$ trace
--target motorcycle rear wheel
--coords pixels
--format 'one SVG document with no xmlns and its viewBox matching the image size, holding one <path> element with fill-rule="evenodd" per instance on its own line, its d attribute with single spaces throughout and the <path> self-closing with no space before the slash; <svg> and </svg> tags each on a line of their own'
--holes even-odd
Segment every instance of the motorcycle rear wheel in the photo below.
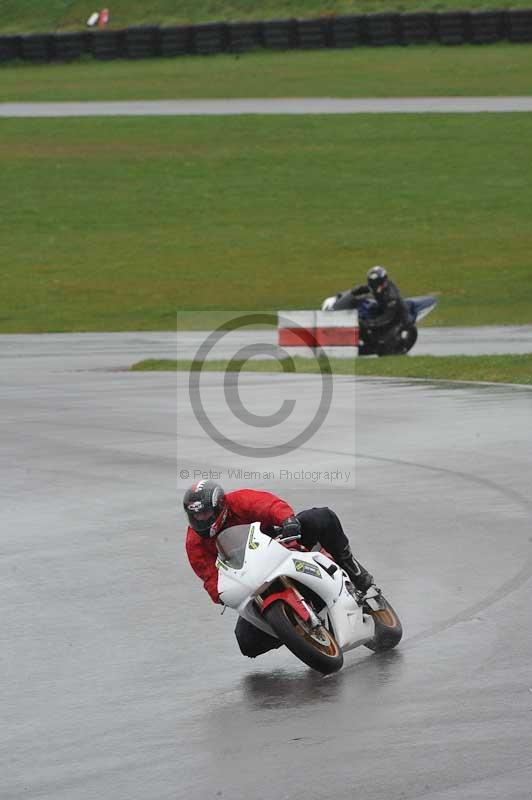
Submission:
<svg viewBox="0 0 532 800">
<path fill-rule="evenodd" d="M 339 670 L 343 664 L 343 654 L 331 632 L 324 625 L 317 628 L 312 628 L 298 616 L 292 608 L 282 600 L 277 600 L 266 610 L 264 616 L 268 623 L 279 638 L 293 654 L 310 667 L 324 674 L 330 674 Z"/>
<path fill-rule="evenodd" d="M 416 326 L 412 325 L 402 328 L 391 342 L 386 336 L 384 342 L 377 342 L 375 346 L 375 352 L 380 357 L 396 355 L 403 355 L 409 352 L 417 341 L 418 333 Z M 404 333 L 406 336 L 402 337 Z"/>
<path fill-rule="evenodd" d="M 397 645 L 402 637 L 402 625 L 393 607 L 382 597 L 383 609 L 370 612 L 375 624 L 375 635 L 371 640 L 365 643 L 366 647 L 375 652 L 380 652 L 391 649 Z"/>
</svg>

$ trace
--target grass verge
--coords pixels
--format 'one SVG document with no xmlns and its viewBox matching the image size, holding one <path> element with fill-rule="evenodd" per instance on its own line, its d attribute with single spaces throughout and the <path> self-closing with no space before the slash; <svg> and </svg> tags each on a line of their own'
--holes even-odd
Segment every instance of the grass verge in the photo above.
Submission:
<svg viewBox="0 0 532 800">
<path fill-rule="evenodd" d="M 361 359 L 331 359 L 321 362 L 321 368 L 330 369 L 333 374 L 346 375 L 413 378 L 431 380 L 487 382 L 532 385 L 532 354 L 520 355 L 470 356 L 435 357 L 431 356 L 403 356 Z M 271 359 L 242 361 L 210 361 L 202 362 L 150 359 L 138 362 L 131 367 L 131 371 L 227 371 L 316 373 L 320 371 L 320 362 L 314 359 L 295 358 L 282 362 Z"/>
<path fill-rule="evenodd" d="M 123 27 L 144 24 L 152 25 L 157 24 L 166 25 L 221 21 L 254 20 L 295 17 L 304 18 L 318 17 L 325 13 L 332 14 L 374 13 L 389 10 L 401 11 L 430 10 L 437 11 L 448 10 L 485 9 L 488 4 L 483 0 L 417 0 L 413 3 L 405 0 L 330 0 L 325 6 L 322 0 L 263 0 L 259 3 L 246 0 L 182 0 L 178 3 L 173 0 L 153 0 L 149 4 L 142 0 L 114 0 L 111 6 L 110 27 Z M 3 0 L 0 32 L 22 32 L 81 29 L 95 6 L 86 0 L 29 0 Z M 529 7 L 529 0 L 499 0 L 490 4 L 492 8 Z"/>
<path fill-rule="evenodd" d="M 0 102 L 108 100 L 273 97 L 367 97 L 532 95 L 532 69 L 531 46 L 500 43 L 489 47 L 467 46 L 448 48 L 436 45 L 403 48 L 393 47 L 301 52 L 254 52 L 238 56 L 226 55 L 133 61 L 100 62 L 91 60 L 70 64 L 35 65 L 25 64 L 1 66 Z"/>
<path fill-rule="evenodd" d="M 262 310 L 318 307 L 324 297 L 363 279 L 371 264 L 385 264 L 405 295 L 441 292 L 440 303 L 429 319 L 433 325 L 523 324 L 532 322 L 532 227 L 529 222 L 532 205 L 532 115 L 526 114 L 392 115 L 264 117 L 0 120 L 0 262 L 2 266 L 0 332 L 171 330 L 176 328 L 176 310 L 203 312 L 200 327 L 207 327 L 204 314 L 221 309 Z"/>
</svg>

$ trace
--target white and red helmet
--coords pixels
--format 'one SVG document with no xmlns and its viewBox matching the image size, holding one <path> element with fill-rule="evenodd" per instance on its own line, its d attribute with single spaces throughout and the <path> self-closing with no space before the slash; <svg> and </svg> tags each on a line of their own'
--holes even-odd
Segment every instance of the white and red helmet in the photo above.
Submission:
<svg viewBox="0 0 532 800">
<path fill-rule="evenodd" d="M 184 509 L 188 517 L 190 527 L 201 536 L 207 538 L 215 536 L 220 532 L 228 514 L 228 510 L 224 491 L 221 485 L 212 480 L 202 480 L 190 486 L 185 493 L 183 500 Z"/>
</svg>

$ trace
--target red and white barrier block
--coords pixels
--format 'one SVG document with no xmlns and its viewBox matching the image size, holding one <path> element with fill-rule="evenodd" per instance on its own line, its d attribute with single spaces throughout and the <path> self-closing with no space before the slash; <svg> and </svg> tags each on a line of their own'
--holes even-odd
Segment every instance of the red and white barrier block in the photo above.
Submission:
<svg viewBox="0 0 532 800">
<path fill-rule="evenodd" d="M 313 311 L 278 311 L 278 345 L 290 356 L 316 357 L 323 353 L 329 357 L 352 358 L 358 355 L 359 334 L 358 315 L 356 310 L 347 310 L 330 312 L 326 311 L 317 310 Z"/>
</svg>

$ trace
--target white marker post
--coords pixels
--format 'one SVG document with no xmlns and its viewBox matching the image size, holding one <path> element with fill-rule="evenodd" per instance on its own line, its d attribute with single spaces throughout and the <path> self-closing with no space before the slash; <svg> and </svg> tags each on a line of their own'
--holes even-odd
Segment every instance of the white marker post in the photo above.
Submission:
<svg viewBox="0 0 532 800">
<path fill-rule="evenodd" d="M 315 325 L 316 311 L 312 310 L 296 310 L 292 311 L 278 311 L 278 345 L 290 356 L 297 356 L 311 358 L 315 358 L 316 354 Z"/>
<path fill-rule="evenodd" d="M 357 310 L 329 311 L 278 311 L 278 344 L 289 356 L 317 357 L 322 353 L 330 357 L 353 358 L 358 356 L 359 331 Z"/>
<path fill-rule="evenodd" d="M 316 311 L 316 329 L 315 336 L 318 349 L 328 357 L 337 358 L 353 358 L 358 356 L 359 333 L 358 312 L 354 309 L 334 311 Z"/>
</svg>

